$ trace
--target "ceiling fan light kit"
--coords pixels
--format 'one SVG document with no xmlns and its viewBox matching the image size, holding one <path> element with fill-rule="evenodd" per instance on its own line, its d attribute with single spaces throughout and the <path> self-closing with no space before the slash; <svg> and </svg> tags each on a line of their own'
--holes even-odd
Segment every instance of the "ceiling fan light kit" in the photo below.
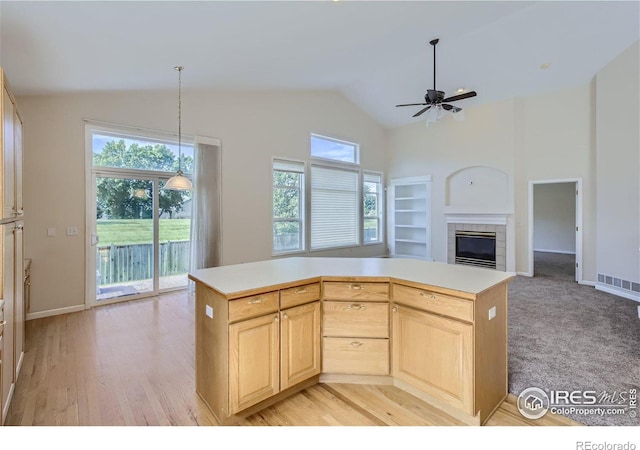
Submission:
<svg viewBox="0 0 640 450">
<path fill-rule="evenodd" d="M 450 113 L 458 122 L 464 120 L 464 115 L 462 109 L 458 107 L 448 104 L 451 102 L 457 101 L 476 96 L 476 92 L 472 91 L 445 98 L 445 92 L 436 89 L 436 49 L 439 39 L 433 39 L 430 43 L 433 47 L 433 54 L 434 66 L 433 78 L 434 82 L 433 89 L 427 91 L 424 98 L 426 102 L 422 103 L 402 104 L 395 107 L 416 106 L 426 106 L 411 117 L 419 117 L 425 112 L 426 126 L 441 119 L 446 113 Z M 457 91 L 459 92 L 465 91 L 463 88 Z"/>
</svg>

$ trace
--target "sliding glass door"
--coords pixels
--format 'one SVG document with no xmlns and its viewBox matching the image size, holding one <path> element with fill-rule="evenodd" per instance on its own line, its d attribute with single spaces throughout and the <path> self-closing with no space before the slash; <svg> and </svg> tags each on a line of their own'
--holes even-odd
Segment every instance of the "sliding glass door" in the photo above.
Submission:
<svg viewBox="0 0 640 450">
<path fill-rule="evenodd" d="M 164 291 L 188 287 L 191 216 L 191 191 L 163 190 L 165 182 L 177 171 L 177 150 L 171 142 L 131 137 L 116 136 L 102 130 L 88 132 L 88 144 L 92 147 L 93 163 L 88 169 L 88 181 L 91 187 L 87 204 L 89 241 L 87 255 L 87 304 L 96 305 L 151 296 Z M 194 150 L 189 146 L 182 164 L 186 175 L 191 167 L 189 153 Z"/>
</svg>

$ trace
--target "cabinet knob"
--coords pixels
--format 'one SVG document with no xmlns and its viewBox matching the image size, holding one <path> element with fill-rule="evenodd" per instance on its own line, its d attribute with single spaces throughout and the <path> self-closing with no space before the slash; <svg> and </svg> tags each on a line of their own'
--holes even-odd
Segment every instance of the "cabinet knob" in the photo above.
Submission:
<svg viewBox="0 0 640 450">
<path fill-rule="evenodd" d="M 347 309 L 350 309 L 361 310 L 365 308 L 365 306 L 360 304 L 349 304 L 347 307 Z"/>
<path fill-rule="evenodd" d="M 392 309 L 392 312 L 395 312 L 393 313 L 397 312 L 397 307 L 394 306 Z"/>
<path fill-rule="evenodd" d="M 283 315 L 283 319 L 288 319 L 288 315 L 286 313 L 284 314 Z"/>
<path fill-rule="evenodd" d="M 279 317 L 277 316 L 275 316 L 274 320 L 275 322 L 279 322 Z"/>
</svg>

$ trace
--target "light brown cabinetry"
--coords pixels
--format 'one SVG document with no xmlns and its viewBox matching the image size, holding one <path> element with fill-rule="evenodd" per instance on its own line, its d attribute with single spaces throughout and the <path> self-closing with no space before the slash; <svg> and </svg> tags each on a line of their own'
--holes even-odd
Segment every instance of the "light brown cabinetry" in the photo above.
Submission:
<svg viewBox="0 0 640 450">
<path fill-rule="evenodd" d="M 0 68 L 0 84 L 2 88 L 2 94 L 0 98 L 0 201 L 1 225 L 3 229 L 0 233 L 0 247 L 2 251 L 2 263 L 0 267 L 0 298 L 4 300 L 3 317 L 4 328 L 1 342 L 2 364 L 0 370 L 2 374 L 0 382 L 1 416 L 0 424 L 3 424 L 7 414 L 24 354 L 24 322 L 25 316 L 23 282 L 23 239 L 22 230 L 23 226 L 22 185 L 22 120 L 4 72 Z"/>
<path fill-rule="evenodd" d="M 506 282 L 474 296 L 463 292 L 439 292 L 433 289 L 392 283 L 392 374 L 395 379 L 412 387 L 451 411 L 460 411 L 477 423 L 484 423 L 507 395 L 506 294 Z"/>
<path fill-rule="evenodd" d="M 382 375 L 389 375 L 389 283 L 323 282 L 323 311 L 322 324 L 323 346 L 323 372 L 337 374 Z"/>
<path fill-rule="evenodd" d="M 281 362 L 280 373 L 281 379 L 280 384 L 282 391 L 320 373 L 321 369 L 320 344 L 320 327 L 321 323 L 320 308 L 320 302 L 316 300 L 315 302 L 283 310 L 281 314 Z"/>
<path fill-rule="evenodd" d="M 234 414 L 244 409 L 276 394 L 279 390 L 279 315 L 267 315 L 229 325 L 229 390 L 230 412 Z"/>
<path fill-rule="evenodd" d="M 472 273 L 485 280 L 470 283 L 460 282 L 468 291 L 453 289 L 457 277 L 469 274 L 470 268 L 450 267 L 418 260 L 388 262 L 383 259 L 356 260 L 352 269 L 346 259 L 304 258 L 304 261 L 284 260 L 267 261 L 245 266 L 204 269 L 188 276 L 196 282 L 196 390 L 221 424 L 229 424 L 318 382 L 393 384 L 468 424 L 484 424 L 507 396 L 507 287 L 510 277 L 491 273 Z M 262 288 L 241 281 L 258 270 L 274 274 L 275 281 Z M 359 274 L 342 277 L 336 276 L 334 265 L 343 264 L 348 272 Z M 335 275 L 325 277 L 312 275 L 325 267 Z M 215 290 L 218 285 L 226 286 L 228 295 Z M 440 287 L 432 282 L 441 278 L 447 287 Z M 414 275 L 432 269 L 437 275 Z M 292 281 L 291 270 L 297 271 L 299 281 Z M 413 278 L 405 281 L 399 267 Z M 388 269 L 394 276 L 381 276 Z M 309 270 L 316 263 L 319 269 Z"/>
<path fill-rule="evenodd" d="M 472 325 L 412 308 L 397 305 L 392 307 L 393 321 L 393 376 L 452 406 L 473 415 Z"/>
<path fill-rule="evenodd" d="M 301 389 L 316 382 L 321 369 L 320 346 L 320 284 L 315 283 L 231 299 L 199 283 L 196 288 L 196 389 L 221 424 L 234 423 L 237 414 L 245 414 L 251 408 L 264 402 L 278 398 L 279 393 Z"/>
</svg>

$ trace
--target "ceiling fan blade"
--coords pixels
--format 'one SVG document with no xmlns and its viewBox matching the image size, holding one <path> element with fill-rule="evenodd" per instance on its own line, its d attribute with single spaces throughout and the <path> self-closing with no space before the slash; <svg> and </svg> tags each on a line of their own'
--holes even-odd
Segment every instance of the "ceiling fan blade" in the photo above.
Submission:
<svg viewBox="0 0 640 450">
<path fill-rule="evenodd" d="M 431 105 L 427 103 L 414 103 L 412 104 L 404 104 L 396 105 L 396 107 L 413 106 L 418 106 Z"/>
<path fill-rule="evenodd" d="M 452 105 L 446 104 L 442 104 L 442 108 L 448 111 L 450 111 L 454 113 L 456 113 L 462 110 L 461 108 Z"/>
<path fill-rule="evenodd" d="M 413 117 L 417 117 L 424 113 L 426 111 L 432 106 L 430 105 L 425 108 L 421 110 L 412 116 Z"/>
<path fill-rule="evenodd" d="M 468 98 L 474 97 L 478 94 L 474 91 L 470 91 L 472 92 L 469 92 L 458 95 L 443 99 L 442 102 L 448 102 L 460 100 Z"/>
</svg>

